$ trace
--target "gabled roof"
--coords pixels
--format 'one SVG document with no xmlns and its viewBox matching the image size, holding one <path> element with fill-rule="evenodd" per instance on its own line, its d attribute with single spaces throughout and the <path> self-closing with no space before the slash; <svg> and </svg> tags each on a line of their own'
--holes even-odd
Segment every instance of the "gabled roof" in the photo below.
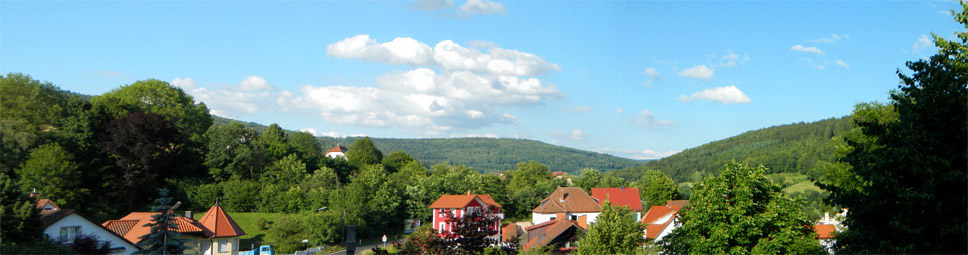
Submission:
<svg viewBox="0 0 968 255">
<path fill-rule="evenodd" d="M 672 224 L 673 220 L 668 220 L 670 221 L 667 221 L 662 224 L 648 224 L 646 227 L 646 238 L 652 239 L 656 239 L 661 232 L 665 229 L 671 224 Z"/>
<path fill-rule="evenodd" d="M 327 154 L 333 152 L 345 153 L 349 150 L 347 148 L 339 145 L 336 146 L 332 148 L 328 151 L 327 150 Z"/>
<path fill-rule="evenodd" d="M 488 194 L 479 194 L 477 195 L 443 195 L 437 200 L 428 207 L 431 208 L 464 208 L 474 200 L 477 199 L 481 203 L 485 205 L 489 205 L 493 207 L 501 208 L 502 206 L 493 200 L 493 198 Z"/>
<path fill-rule="evenodd" d="M 835 226 L 832 224 L 821 224 L 815 226 L 815 231 L 818 235 L 819 240 L 820 239 L 831 239 L 835 237 L 836 231 Z"/>
<path fill-rule="evenodd" d="M 592 194 L 590 195 L 599 201 L 599 205 L 602 205 L 607 199 L 612 205 L 627 206 L 632 211 L 642 212 L 642 204 L 638 188 L 628 188 L 622 187 L 620 188 L 591 188 Z"/>
<path fill-rule="evenodd" d="M 674 214 L 678 212 L 678 209 L 672 206 L 667 205 L 665 206 L 652 206 L 649 210 L 641 220 L 640 223 L 650 224 L 654 224 L 656 220 L 660 219 L 670 214 Z"/>
<path fill-rule="evenodd" d="M 153 215 L 159 214 L 159 212 L 133 212 L 118 220 L 110 220 L 101 224 L 102 226 L 123 237 L 131 243 L 138 243 L 144 235 L 150 233 L 150 227 L 144 225 L 151 223 Z M 183 216 L 175 216 L 175 222 L 178 226 L 174 230 L 180 233 L 187 234 L 196 234 L 208 236 L 212 233 L 206 229 L 198 222 Z"/>
<path fill-rule="evenodd" d="M 545 246 L 572 228 L 585 230 L 575 222 L 564 218 L 558 218 L 560 219 L 553 220 L 527 228 L 527 231 L 539 230 L 543 228 L 545 230 L 536 236 L 529 236 L 530 240 L 521 247 L 525 250 L 528 250 L 537 247 Z"/>
<path fill-rule="evenodd" d="M 540 202 L 540 203 L 532 212 L 537 213 L 547 214 L 554 213 L 571 213 L 594 212 L 601 212 L 601 207 L 596 199 L 590 196 L 580 188 L 576 187 L 558 187 L 551 195 Z"/>
<path fill-rule="evenodd" d="M 58 207 L 58 210 L 46 210 L 41 212 L 41 217 L 40 218 L 44 228 L 46 228 L 61 220 L 70 215 L 76 215 L 82 218 L 90 223 L 90 224 L 99 226 L 106 230 L 110 233 L 127 242 L 132 246 L 139 248 L 129 240 L 125 239 L 122 234 L 118 234 L 110 229 L 95 223 L 88 217 L 72 209 L 64 210 L 60 210 Z"/>
<path fill-rule="evenodd" d="M 45 207 L 48 204 L 52 206 L 55 210 L 61 210 L 52 200 L 48 199 L 39 199 L 35 205 L 35 206 L 37 209 L 41 209 Z"/>
<path fill-rule="evenodd" d="M 202 218 L 200 222 L 203 226 L 213 233 L 212 237 L 229 237 L 245 235 L 245 233 L 228 214 L 224 211 L 220 205 L 216 204 L 208 210 L 208 211 Z"/>
<path fill-rule="evenodd" d="M 674 207 L 677 210 L 681 210 L 682 207 L 684 207 L 689 204 L 689 200 L 667 200 L 667 205 L 670 206 Z"/>
</svg>

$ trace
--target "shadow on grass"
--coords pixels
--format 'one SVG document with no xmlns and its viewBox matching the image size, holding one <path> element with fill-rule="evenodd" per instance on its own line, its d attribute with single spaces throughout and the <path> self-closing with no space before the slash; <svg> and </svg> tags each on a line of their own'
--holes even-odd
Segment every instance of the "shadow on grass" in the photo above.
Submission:
<svg viewBox="0 0 968 255">
<path fill-rule="evenodd" d="M 253 247 L 258 247 L 264 242 L 263 239 L 266 235 L 261 233 L 248 238 L 240 239 L 240 249 L 238 250 L 252 250 L 255 248 Z"/>
</svg>

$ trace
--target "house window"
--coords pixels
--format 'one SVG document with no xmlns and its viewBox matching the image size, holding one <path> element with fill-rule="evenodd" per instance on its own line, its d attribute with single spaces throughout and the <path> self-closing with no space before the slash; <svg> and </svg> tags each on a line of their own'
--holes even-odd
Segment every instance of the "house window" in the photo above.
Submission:
<svg viewBox="0 0 968 255">
<path fill-rule="evenodd" d="M 73 242 L 73 241 L 80 231 L 80 226 L 69 226 L 67 227 L 61 227 L 60 230 L 60 240 L 69 243 Z"/>
<path fill-rule="evenodd" d="M 576 221 L 578 220 L 578 216 L 576 215 L 571 215 L 571 219 L 572 221 Z"/>
<path fill-rule="evenodd" d="M 225 253 L 229 252 L 228 241 L 227 239 L 221 239 L 223 240 L 218 240 L 218 252 L 221 253 Z"/>
<path fill-rule="evenodd" d="M 444 229 L 446 225 L 445 226 L 445 222 L 441 222 L 440 224 L 439 222 L 439 232 L 442 233 L 444 232 Z"/>
</svg>

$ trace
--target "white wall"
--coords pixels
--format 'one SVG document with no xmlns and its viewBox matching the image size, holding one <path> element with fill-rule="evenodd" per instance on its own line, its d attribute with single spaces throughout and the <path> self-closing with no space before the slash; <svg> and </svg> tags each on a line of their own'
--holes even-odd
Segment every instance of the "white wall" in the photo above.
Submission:
<svg viewBox="0 0 968 255">
<path fill-rule="evenodd" d="M 78 234 L 85 234 L 83 235 L 93 234 L 97 236 L 100 241 L 111 241 L 111 248 L 122 247 L 126 249 L 117 251 L 112 254 L 132 254 L 138 249 L 126 241 L 122 238 L 115 235 L 114 234 L 76 214 L 71 214 L 56 222 L 45 229 L 43 232 L 53 240 L 57 240 L 60 236 L 60 231 L 61 227 L 81 226 Z"/>
<path fill-rule="evenodd" d="M 556 218 L 558 214 L 546 214 L 532 213 L 532 224 L 540 224 L 549 221 L 552 217 Z M 570 219 L 571 215 L 576 215 L 579 217 L 583 216 L 587 216 L 587 223 L 590 224 L 595 222 L 597 218 L 600 213 L 597 212 L 593 213 L 566 213 L 566 218 Z"/>
</svg>

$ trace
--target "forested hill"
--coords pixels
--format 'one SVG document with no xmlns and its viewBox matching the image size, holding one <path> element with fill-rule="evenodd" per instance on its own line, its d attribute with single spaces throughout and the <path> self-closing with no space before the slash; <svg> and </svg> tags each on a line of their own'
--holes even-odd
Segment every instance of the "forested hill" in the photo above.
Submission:
<svg viewBox="0 0 968 255">
<path fill-rule="evenodd" d="M 604 172 L 641 166 L 645 161 L 634 160 L 611 155 L 548 144 L 538 141 L 522 139 L 492 138 L 442 138 L 420 139 L 382 138 L 372 138 L 375 144 L 385 155 L 398 150 L 406 152 L 423 164 L 427 166 L 443 163 L 458 165 L 464 165 L 481 172 L 494 172 L 515 169 L 516 163 L 533 160 L 546 165 L 554 171 L 562 171 L 577 175 L 579 170 L 585 168 L 592 168 Z M 341 138 L 325 137 L 318 137 L 323 150 L 327 150 L 339 144 L 346 146 L 353 143 L 354 137 Z M 267 126 L 256 123 L 242 122 L 247 127 L 262 132 Z M 227 124 L 234 120 L 214 116 L 214 124 Z"/>
<path fill-rule="evenodd" d="M 764 165 L 774 173 L 787 172 L 804 174 L 816 178 L 822 173 L 818 165 L 820 161 L 834 162 L 834 148 L 832 138 L 843 133 L 852 127 L 848 117 L 821 120 L 809 123 L 798 123 L 771 127 L 747 132 L 739 135 L 686 150 L 671 156 L 636 167 L 617 171 L 615 175 L 630 180 L 638 180 L 648 169 L 658 169 L 680 182 L 696 182 L 705 176 L 716 175 L 726 163 L 733 161 L 751 165 Z"/>
</svg>

